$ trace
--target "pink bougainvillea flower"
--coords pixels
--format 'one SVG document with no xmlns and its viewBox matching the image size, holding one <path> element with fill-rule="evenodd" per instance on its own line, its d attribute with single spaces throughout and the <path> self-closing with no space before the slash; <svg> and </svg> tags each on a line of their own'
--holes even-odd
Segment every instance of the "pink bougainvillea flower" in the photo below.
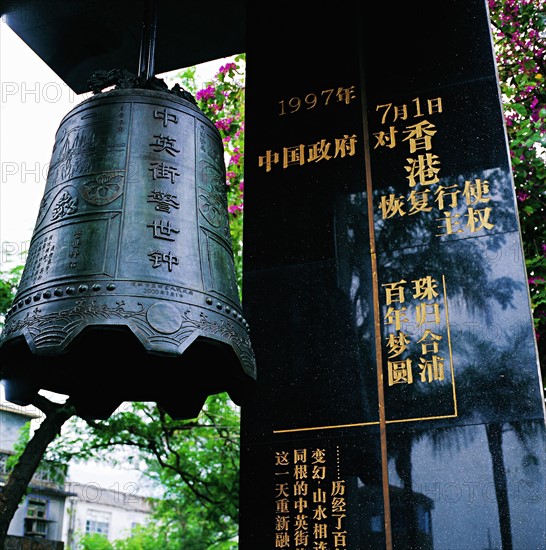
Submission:
<svg viewBox="0 0 546 550">
<path fill-rule="evenodd" d="M 221 130 L 228 131 L 230 128 L 232 121 L 233 123 L 233 118 L 227 118 L 225 119 L 221 119 L 215 122 L 215 126 L 219 129 Z"/>
<path fill-rule="evenodd" d="M 239 205 L 229 205 L 228 208 L 228 212 L 231 214 L 236 214 L 244 209 L 242 204 L 237 204 Z"/>
<path fill-rule="evenodd" d="M 235 70 L 238 68 L 237 67 L 236 63 L 228 63 L 225 65 L 220 67 L 219 71 L 220 72 L 218 73 L 225 74 L 231 70 Z"/>
<path fill-rule="evenodd" d="M 207 86 L 207 87 L 197 91 L 196 95 L 196 99 L 199 100 L 205 100 L 210 99 L 215 97 L 215 88 L 211 85 Z"/>
</svg>

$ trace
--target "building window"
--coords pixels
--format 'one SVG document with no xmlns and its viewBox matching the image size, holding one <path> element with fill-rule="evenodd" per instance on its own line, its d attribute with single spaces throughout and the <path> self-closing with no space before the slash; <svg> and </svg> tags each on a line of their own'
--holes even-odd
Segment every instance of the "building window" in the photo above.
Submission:
<svg viewBox="0 0 546 550">
<path fill-rule="evenodd" d="M 102 512 L 97 510 L 88 510 L 87 515 L 86 523 L 86 527 L 85 531 L 89 534 L 97 533 L 108 537 L 109 531 L 109 527 L 111 519 L 111 514 L 106 512 Z"/>
<path fill-rule="evenodd" d="M 47 509 L 47 501 L 39 499 L 29 498 L 27 505 L 27 511 L 24 524 L 25 536 L 41 538 L 47 538 L 47 530 L 48 522 L 46 517 Z"/>
<path fill-rule="evenodd" d="M 10 455 L 6 453 L 4 453 L 0 451 L 0 474 L 5 474 L 9 473 L 7 467 L 7 462 L 8 458 Z"/>
<path fill-rule="evenodd" d="M 382 532 L 383 530 L 383 525 L 382 516 L 378 515 L 370 517 L 370 522 L 371 532 L 378 533 Z"/>
<path fill-rule="evenodd" d="M 417 513 L 418 527 L 420 531 L 427 534 L 431 534 L 431 516 L 430 511 L 420 506 L 417 509 Z"/>
</svg>

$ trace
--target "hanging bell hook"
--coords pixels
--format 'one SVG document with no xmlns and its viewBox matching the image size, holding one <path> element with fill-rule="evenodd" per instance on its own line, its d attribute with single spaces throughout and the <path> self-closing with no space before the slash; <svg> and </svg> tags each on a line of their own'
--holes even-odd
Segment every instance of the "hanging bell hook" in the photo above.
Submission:
<svg viewBox="0 0 546 550">
<path fill-rule="evenodd" d="M 147 80 L 154 76 L 155 68 L 155 50 L 157 26 L 157 0 L 147 0 L 146 3 L 142 26 L 140 50 L 139 65 L 138 76 Z"/>
</svg>

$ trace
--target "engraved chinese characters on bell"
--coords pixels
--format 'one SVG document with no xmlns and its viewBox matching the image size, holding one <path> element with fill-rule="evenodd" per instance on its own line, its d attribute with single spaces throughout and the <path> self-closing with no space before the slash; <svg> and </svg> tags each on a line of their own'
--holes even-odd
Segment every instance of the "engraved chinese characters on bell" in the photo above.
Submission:
<svg viewBox="0 0 546 550">
<path fill-rule="evenodd" d="M 88 389 L 93 387 L 105 399 L 104 412 L 90 415 L 107 416 L 114 405 L 131 400 L 151 400 L 168 405 L 172 416 L 194 415 L 209 394 L 227 390 L 237 403 L 241 388 L 256 377 L 255 360 L 238 293 L 229 228 L 222 142 L 218 130 L 193 103 L 169 93 L 146 90 L 113 90 L 86 99 L 63 119 L 57 133 L 48 178 L 18 293 L 7 316 L 0 342 L 0 358 L 8 399 L 24 403 L 32 391 L 41 388 L 76 396 L 93 410 L 74 363 L 81 357 L 93 357 L 98 363 L 86 377 Z M 110 375 L 116 368 L 125 382 L 114 392 L 92 383 L 90 378 Z M 135 362 L 145 362 L 146 367 L 140 369 Z M 18 358 L 25 356 L 24 367 Z"/>
</svg>

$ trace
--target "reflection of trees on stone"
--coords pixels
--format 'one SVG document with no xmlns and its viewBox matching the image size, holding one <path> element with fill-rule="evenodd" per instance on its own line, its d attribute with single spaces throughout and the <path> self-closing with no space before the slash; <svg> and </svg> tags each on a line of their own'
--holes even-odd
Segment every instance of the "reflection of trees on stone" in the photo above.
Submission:
<svg viewBox="0 0 546 550">
<path fill-rule="evenodd" d="M 370 243 L 367 228 L 367 209 L 366 196 L 362 193 L 352 193 L 336 203 L 336 220 L 339 224 L 336 229 L 337 279 L 340 292 L 340 303 L 346 304 L 350 320 L 348 324 L 352 331 L 349 338 L 358 343 L 357 351 L 358 357 L 354 363 L 359 372 L 361 385 L 358 392 L 361 397 L 360 410 L 363 420 L 374 422 L 378 419 L 377 373 L 374 367 L 374 333 L 372 287 L 369 248 Z M 372 494 L 381 494 L 381 452 L 379 444 L 366 446 L 365 452 L 356 449 L 350 461 L 355 475 L 369 488 L 380 489 Z M 342 310 L 338 305 L 336 312 Z"/>
<path fill-rule="evenodd" d="M 374 191 L 375 235 L 379 289 L 386 283 L 415 280 L 429 275 L 438 280 L 445 275 L 447 302 L 460 313 L 459 322 L 473 321 L 485 330 L 495 321 L 495 311 L 517 308 L 516 294 L 524 288 L 524 281 L 511 268 L 491 261 L 507 251 L 509 234 L 517 231 L 513 194 L 508 171 L 496 169 L 463 177 L 445 178 L 441 184 L 445 186 L 460 185 L 470 178 L 492 181 L 490 206 L 495 226 L 492 231 L 438 237 L 439 210 L 435 209 L 392 219 L 382 219 L 378 207 L 382 195 L 390 193 L 410 195 L 408 191 L 392 188 Z M 469 443 L 474 430 L 461 425 L 461 419 L 472 421 L 473 415 L 482 414 L 480 399 L 485 390 L 498 407 L 496 422 L 502 421 L 499 427 L 489 420 L 487 432 L 495 482 L 504 549 L 508 548 L 510 524 L 503 526 L 505 511 L 509 511 L 507 496 L 502 487 L 506 480 L 502 456 L 502 429 L 509 425 L 505 420 L 518 393 L 528 395 L 536 381 L 531 369 L 525 367 L 535 362 L 532 356 L 532 329 L 528 330 L 523 340 L 515 344 L 528 351 L 516 361 L 508 361 L 512 352 L 484 339 L 480 346 L 495 348 L 495 352 L 479 353 L 479 339 L 471 342 L 465 334 L 456 341 L 455 366 L 459 412 L 456 426 L 450 418 L 425 420 L 439 416 L 438 409 L 446 409 L 453 401 L 452 380 L 436 381 L 432 384 L 409 384 L 385 388 L 387 420 L 408 419 L 404 414 L 409 410 L 418 411 L 419 422 L 388 423 L 387 449 L 403 486 L 406 510 L 408 550 L 419 548 L 419 528 L 413 490 L 412 451 L 414 444 L 421 440 L 430 439 L 434 449 L 447 451 L 459 445 Z M 344 289 L 352 305 L 353 325 L 356 329 L 364 364 L 373 364 L 373 336 L 370 332 L 371 277 L 369 259 L 365 253 L 368 243 L 365 194 L 355 193 L 336 205 L 345 226 L 338 227 L 338 266 L 347 266 L 338 272 L 340 287 Z M 366 388 L 370 401 L 370 411 L 375 409 L 373 394 L 375 369 L 367 369 Z M 492 381 L 500 376 L 504 364 L 507 368 L 501 386 L 495 390 Z M 536 409 L 540 401 L 538 397 L 529 401 L 528 417 L 535 406 L 535 417 L 540 416 Z M 522 411 L 514 404 L 518 412 L 512 417 L 521 419 Z M 522 430 L 527 424 L 520 422 L 518 430 Z M 474 377 L 473 388 L 468 384 Z M 457 349 L 464 344 L 464 351 Z"/>
<path fill-rule="evenodd" d="M 372 365 L 374 360 L 374 349 L 372 285 L 369 251 L 369 236 L 367 231 L 366 204 L 366 196 L 360 192 L 349 195 L 347 199 L 338 201 L 336 205 L 336 221 L 341 222 L 336 231 L 337 275 L 339 288 L 344 292 L 350 310 L 351 326 L 354 331 L 354 338 L 358 342 L 359 364 L 364 365 Z M 377 416 L 378 405 L 377 400 L 377 380 L 375 368 L 362 368 L 363 382 L 361 392 L 363 396 L 363 415 L 371 420 L 375 420 Z"/>
<path fill-rule="evenodd" d="M 433 445 L 437 442 L 441 445 L 440 440 L 436 440 L 437 432 L 434 428 L 434 424 L 425 420 L 418 422 L 409 422 L 402 425 L 390 425 L 387 437 L 387 447 L 389 458 L 393 460 L 396 472 L 402 483 L 403 497 L 406 509 L 407 533 L 407 550 L 417 550 L 421 549 L 417 507 L 414 497 L 412 451 L 415 444 L 424 439 L 432 439 Z M 445 383 L 422 389 L 418 386 L 411 388 L 411 393 L 401 394 L 407 399 L 412 401 L 416 400 L 421 403 L 421 410 L 423 418 L 435 416 L 439 402 L 449 400 L 451 393 L 451 383 Z M 422 422 L 428 422 L 425 429 L 421 426 Z M 404 411 L 404 398 L 400 405 Z"/>
<path fill-rule="evenodd" d="M 544 423 L 537 419 L 537 402 L 541 401 L 536 382 L 521 365 L 532 364 L 536 361 L 533 347 L 529 337 L 529 329 L 521 327 L 514 334 L 506 335 L 507 346 L 501 347 L 498 342 L 487 341 L 472 334 L 467 335 L 463 342 L 466 366 L 459 377 L 459 404 L 462 417 L 466 420 L 484 424 L 492 463 L 493 478 L 497 503 L 502 544 L 503 550 L 512 549 L 511 523 L 506 472 L 503 449 L 503 433 L 512 430 L 527 452 L 526 461 L 537 463 L 538 459 L 530 449 L 529 443 L 537 438 L 545 436 Z M 481 362 L 485 359 L 496 368 L 489 368 Z"/>
<path fill-rule="evenodd" d="M 462 369 L 457 378 L 459 417 L 465 424 L 437 427 L 437 422 L 431 421 L 428 430 L 420 428 L 415 424 L 407 425 L 400 431 L 388 432 L 388 450 L 404 488 L 408 522 L 408 548 L 419 548 L 416 511 L 413 501 L 412 461 L 411 456 L 413 445 L 424 439 L 430 439 L 435 451 L 444 452 L 470 444 L 476 438 L 468 424 L 484 424 L 490 454 L 502 544 L 503 550 L 512 550 L 511 520 L 503 448 L 503 434 L 510 430 L 514 432 L 526 452 L 526 463 L 537 463 L 538 459 L 531 449 L 530 442 L 545 436 L 544 423 L 536 419 L 537 403 L 540 398 L 536 382 L 520 365 L 534 362 L 533 348 L 529 346 L 529 330 L 522 326 L 518 333 L 506 337 L 507 346 L 501 347 L 498 342 L 484 340 L 469 332 L 461 336 L 460 345 L 464 347 L 459 355 L 459 368 Z M 430 405 L 445 397 L 446 387 L 438 385 L 427 395 L 422 392 L 424 414 L 431 414 Z M 489 368 L 480 361 L 484 358 L 496 368 Z"/>
<path fill-rule="evenodd" d="M 423 240 L 438 243 L 452 242 L 456 240 L 495 235 L 499 236 L 504 233 L 518 230 L 517 218 L 513 188 L 509 170 L 497 168 L 468 174 L 443 178 L 437 185 L 410 189 L 405 182 L 398 186 L 392 185 L 374 191 L 374 220 L 377 248 L 380 253 L 426 244 Z M 480 203 L 476 197 L 463 197 L 465 182 L 487 182 L 488 192 L 481 196 Z M 457 189 L 457 206 L 452 206 L 451 197 L 439 201 L 437 194 L 441 187 L 446 190 Z M 400 210 L 385 211 L 379 205 L 390 197 L 402 205 Z M 451 218 L 453 232 L 449 234 L 446 227 L 447 213 Z M 490 250 L 496 250 L 504 241 L 485 245 Z M 416 207 L 411 205 L 420 203 L 418 197 L 426 195 L 426 203 Z M 488 209 L 481 219 L 477 211 Z M 484 222 L 483 227 L 481 223 L 470 223 L 473 217 L 478 222 Z M 475 216 L 470 215 L 469 208 L 473 209 Z"/>
<path fill-rule="evenodd" d="M 457 305 L 485 326 L 493 321 L 495 308 L 499 306 L 504 310 L 514 306 L 515 292 L 523 288 L 523 283 L 509 276 L 497 276 L 487 255 L 500 251 L 506 243 L 506 236 L 501 230 L 510 230 L 514 220 L 508 213 L 512 189 L 503 183 L 498 186 L 490 204 L 498 213 L 495 231 L 485 234 L 485 238 L 443 239 L 436 235 L 438 212 L 426 212 L 391 223 L 387 220 L 376 220 L 376 241 L 378 245 L 378 265 L 379 283 L 418 279 L 428 274 L 436 278 L 444 274 L 447 282 L 446 295 L 450 305 Z M 417 513 L 413 497 L 412 448 L 421 439 L 430 439 L 434 447 L 448 449 L 458 441 L 462 427 L 449 428 L 448 421 L 427 421 L 427 429 L 420 427 L 420 423 L 390 424 L 387 441 L 388 451 L 402 483 L 407 507 L 408 532 L 407 549 L 420 548 Z M 439 405 L 448 403 L 451 398 L 452 380 L 425 385 L 408 384 L 391 399 L 387 401 L 387 412 L 391 418 L 403 418 L 405 410 L 419 409 L 419 417 L 424 419 L 438 416 Z M 492 392 L 491 379 L 498 377 L 503 365 L 510 366 L 506 359 L 513 351 L 499 349 L 497 341 L 496 354 L 485 355 L 483 363 L 474 367 L 474 386 L 468 384 L 468 378 L 461 373 L 462 366 L 460 356 L 456 365 L 457 381 L 462 378 L 464 385 L 456 384 L 459 398 L 459 418 L 479 409 L 483 391 Z M 511 548 L 509 514 L 505 472 L 502 457 L 502 422 L 500 427 L 489 423 L 487 429 L 489 448 L 492 455 L 493 470 L 504 550 Z M 505 417 L 513 397 L 526 386 L 527 395 L 534 380 L 526 369 L 517 372 L 513 370 L 505 372 L 503 396 L 497 394 L 497 421 Z M 529 352 L 523 361 L 528 363 L 533 360 Z M 469 349 L 475 355 L 477 341 Z M 495 175 L 502 180 L 502 170 Z M 529 343 L 528 333 L 523 341 Z M 481 345 L 494 345 L 484 341 Z"/>
<path fill-rule="evenodd" d="M 509 226 L 509 221 L 499 214 L 499 223 L 494 227 L 497 231 L 483 236 L 487 238 L 467 238 L 444 240 L 436 235 L 438 211 L 422 212 L 417 216 L 407 217 L 399 223 L 388 223 L 392 220 L 376 221 L 376 240 L 378 248 L 378 272 L 382 281 L 410 280 L 420 277 L 424 273 L 443 273 L 449 278 L 448 298 L 463 302 L 470 313 L 484 315 L 486 322 L 491 320 L 491 310 L 494 300 L 504 309 L 512 305 L 513 292 L 522 287 L 522 283 L 508 277 L 500 277 L 493 279 L 493 269 L 488 254 L 499 252 L 506 242 L 505 234 L 497 230 Z M 507 197 L 503 197 L 496 206 L 500 213 Z"/>
</svg>

